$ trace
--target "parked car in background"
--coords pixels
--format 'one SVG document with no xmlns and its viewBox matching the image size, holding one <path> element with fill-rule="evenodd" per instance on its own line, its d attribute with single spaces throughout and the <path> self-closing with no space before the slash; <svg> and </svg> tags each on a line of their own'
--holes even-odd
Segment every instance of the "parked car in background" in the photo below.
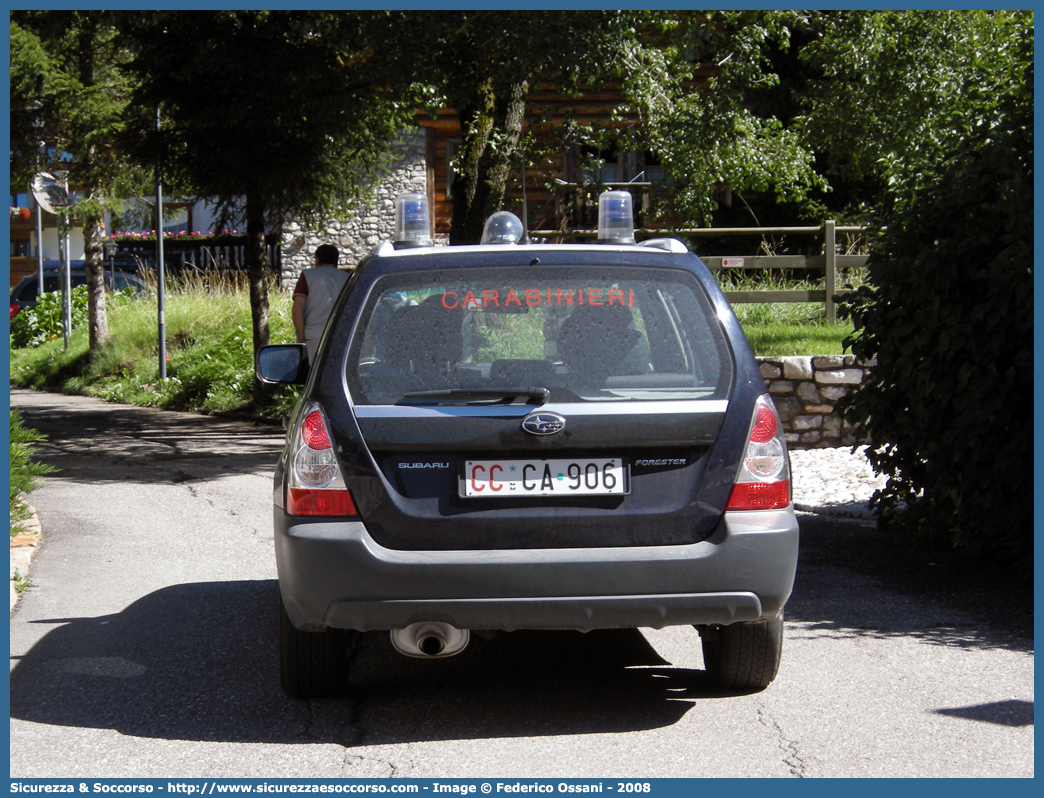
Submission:
<svg viewBox="0 0 1044 798">
<path fill-rule="evenodd" d="M 10 301 L 10 318 L 14 318 L 23 308 L 34 307 L 38 299 L 39 274 L 35 273 L 23 277 L 11 290 Z M 122 270 L 110 269 L 107 264 L 104 273 L 106 290 L 121 290 L 129 287 L 134 289 L 137 294 L 147 293 L 148 285 L 138 274 Z M 61 275 L 56 261 L 44 261 L 44 293 L 61 291 Z M 72 289 L 87 284 L 86 268 L 81 260 L 71 262 L 70 279 Z"/>
<path fill-rule="evenodd" d="M 789 461 L 780 420 L 741 327 L 709 270 L 680 242 L 671 238 L 635 243 L 630 205 L 613 191 L 601 198 L 599 244 L 528 244 L 518 218 L 494 213 L 481 246 L 431 247 L 422 194 L 399 199 L 396 240 L 383 243 L 360 263 L 338 298 L 310 367 L 303 344 L 263 347 L 256 368 L 264 382 L 304 384 L 274 476 L 274 534 L 278 577 L 281 680 L 285 691 L 301 698 L 335 693 L 346 687 L 351 640 L 359 633 L 384 630 L 399 653 L 426 659 L 462 652 L 473 632 L 695 626 L 710 676 L 726 689 L 759 690 L 771 683 L 780 664 L 784 607 L 794 583 L 799 532 L 791 496 Z"/>
</svg>

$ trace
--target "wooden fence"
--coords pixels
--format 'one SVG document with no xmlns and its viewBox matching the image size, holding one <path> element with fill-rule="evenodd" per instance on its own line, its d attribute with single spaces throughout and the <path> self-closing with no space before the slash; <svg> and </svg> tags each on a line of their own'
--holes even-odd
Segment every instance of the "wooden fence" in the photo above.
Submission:
<svg viewBox="0 0 1044 798">
<path fill-rule="evenodd" d="M 825 270 L 825 284 L 823 289 L 801 290 L 766 290 L 726 291 L 726 296 L 733 304 L 754 303 L 779 303 L 800 302 L 824 304 L 827 324 L 836 324 L 836 304 L 839 297 L 837 290 L 839 269 L 864 267 L 868 256 L 838 254 L 837 237 L 839 233 L 866 233 L 865 227 L 837 225 L 832 219 L 817 227 L 706 228 L 667 230 L 640 229 L 635 231 L 638 238 L 649 238 L 661 236 L 710 237 L 722 238 L 779 235 L 814 235 L 822 237 L 822 255 L 746 256 L 699 256 L 713 272 L 735 270 L 757 271 L 776 270 Z M 542 230 L 530 232 L 534 238 L 560 239 L 564 237 L 585 239 L 596 237 L 597 231 L 561 231 Z"/>
<path fill-rule="evenodd" d="M 668 230 L 638 229 L 635 234 L 640 238 L 663 236 L 708 237 L 724 238 L 778 235 L 822 236 L 822 255 L 748 256 L 699 256 L 709 269 L 716 272 L 736 270 L 753 271 L 779 271 L 824 270 L 825 284 L 823 289 L 726 291 L 726 296 L 733 304 L 754 303 L 823 303 L 827 324 L 836 324 L 836 305 L 839 295 L 837 290 L 839 270 L 864 266 L 868 257 L 864 255 L 843 255 L 838 253 L 837 238 L 839 233 L 865 234 L 866 228 L 855 226 L 839 226 L 831 219 L 816 227 L 705 228 Z M 165 263 L 173 274 L 190 272 L 215 273 L 245 272 L 245 243 L 207 244 L 190 241 L 164 240 Z M 121 244 L 117 258 L 136 257 L 146 264 L 155 264 L 156 246 L 153 241 L 139 244 Z M 596 237 L 597 231 L 571 231 L 533 230 L 530 235 L 537 240 L 587 239 Z M 268 246 L 269 261 L 274 274 L 281 271 L 281 250 L 276 236 L 270 236 Z"/>
<path fill-rule="evenodd" d="M 825 274 L 824 289 L 731 291 L 725 293 L 731 303 L 811 302 L 824 304 L 827 324 L 836 324 L 836 312 L 838 273 L 840 269 L 861 267 L 866 264 L 867 255 L 838 255 L 837 233 L 864 233 L 866 228 L 855 226 L 839 226 L 832 220 L 828 220 L 820 227 L 733 228 L 679 231 L 691 236 L 786 235 L 822 235 L 823 255 L 807 256 L 700 257 L 711 271 L 733 269 L 756 270 L 785 270 L 823 269 Z"/>
</svg>

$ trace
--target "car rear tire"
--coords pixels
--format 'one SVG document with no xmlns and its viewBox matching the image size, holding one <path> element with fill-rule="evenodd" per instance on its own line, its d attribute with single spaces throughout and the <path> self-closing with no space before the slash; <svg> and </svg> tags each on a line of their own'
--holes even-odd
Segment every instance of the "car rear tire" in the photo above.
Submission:
<svg viewBox="0 0 1044 798">
<path fill-rule="evenodd" d="M 771 683 L 777 674 L 780 662 L 783 636 L 783 612 L 774 618 L 754 623 L 739 623 L 726 626 L 698 626 L 707 670 L 717 685 L 726 689 L 757 690 L 763 689 Z"/>
<path fill-rule="evenodd" d="M 340 694 L 346 686 L 348 667 L 348 643 L 355 633 L 344 630 L 328 628 L 325 632 L 316 633 L 299 631 L 293 626 L 280 596 L 279 605 L 279 644 L 281 685 L 284 691 L 291 696 L 305 699 L 327 697 Z"/>
</svg>

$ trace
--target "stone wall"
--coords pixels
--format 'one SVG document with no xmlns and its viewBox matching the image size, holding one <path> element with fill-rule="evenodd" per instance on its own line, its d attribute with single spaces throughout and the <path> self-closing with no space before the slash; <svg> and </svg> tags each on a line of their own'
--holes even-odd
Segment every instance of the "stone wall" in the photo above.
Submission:
<svg viewBox="0 0 1044 798">
<path fill-rule="evenodd" d="M 332 219 L 326 221 L 324 230 L 318 231 L 307 228 L 296 222 L 289 222 L 284 225 L 282 233 L 282 284 L 285 288 L 294 286 L 301 271 L 312 266 L 315 248 L 320 244 L 331 243 L 339 248 L 341 268 L 352 268 L 381 241 L 392 238 L 394 226 L 394 197 L 403 192 L 427 193 L 427 149 L 425 132 L 420 130 L 405 134 L 403 139 L 395 145 L 393 165 L 390 171 L 382 180 L 377 190 L 376 198 L 356 210 L 350 218 L 344 221 Z"/>
<path fill-rule="evenodd" d="M 793 357 L 758 357 L 761 373 L 780 415 L 788 445 L 791 449 L 807 449 L 854 445 L 858 441 L 853 429 L 841 419 L 835 410 L 836 403 L 850 389 L 862 384 L 873 363 L 858 362 L 853 355 Z"/>
</svg>

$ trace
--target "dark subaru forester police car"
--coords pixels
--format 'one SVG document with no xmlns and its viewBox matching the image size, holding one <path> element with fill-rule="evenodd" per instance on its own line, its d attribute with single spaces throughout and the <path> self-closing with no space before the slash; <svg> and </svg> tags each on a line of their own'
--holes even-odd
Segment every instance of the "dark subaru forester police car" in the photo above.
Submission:
<svg viewBox="0 0 1044 798">
<path fill-rule="evenodd" d="M 303 345 L 268 346 L 258 354 L 258 373 L 267 383 L 304 383 L 275 475 L 275 542 L 280 594 L 280 658 L 283 689 L 300 698 L 333 694 L 346 687 L 349 647 L 356 633 L 387 629 L 397 650 L 416 657 L 446 657 L 467 647 L 471 631 L 568 630 L 693 625 L 698 631 L 707 668 L 718 684 L 731 689 L 762 689 L 774 679 L 780 662 L 784 607 L 793 586 L 799 531 L 791 499 L 789 462 L 780 422 L 741 327 L 712 276 L 698 258 L 673 238 L 634 243 L 629 194 L 609 191 L 601 196 L 599 244 L 529 245 L 519 219 L 504 211 L 490 218 L 481 246 L 432 247 L 424 195 L 401 195 L 396 204 L 396 241 L 380 244 L 355 270 L 333 309 L 312 365 Z"/>
</svg>

